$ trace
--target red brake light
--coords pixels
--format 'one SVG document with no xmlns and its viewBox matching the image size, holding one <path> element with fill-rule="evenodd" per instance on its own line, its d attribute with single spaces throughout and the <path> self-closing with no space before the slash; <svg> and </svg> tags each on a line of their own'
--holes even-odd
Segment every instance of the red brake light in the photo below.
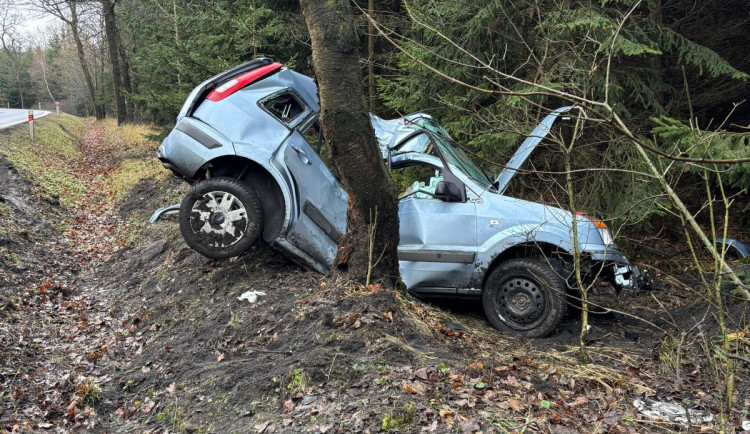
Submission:
<svg viewBox="0 0 750 434">
<path fill-rule="evenodd" d="M 225 98 L 248 85 L 279 69 L 283 66 L 281 63 L 276 62 L 271 64 L 257 68 L 236 77 L 222 84 L 218 87 L 210 92 L 206 99 L 212 101 L 219 101 Z"/>
</svg>

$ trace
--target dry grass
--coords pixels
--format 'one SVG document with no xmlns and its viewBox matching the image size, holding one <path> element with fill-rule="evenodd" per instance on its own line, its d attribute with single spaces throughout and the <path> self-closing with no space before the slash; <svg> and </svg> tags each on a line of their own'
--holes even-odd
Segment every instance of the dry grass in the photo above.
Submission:
<svg viewBox="0 0 750 434">
<path fill-rule="evenodd" d="M 63 204 L 68 204 L 82 195 L 86 189 L 76 170 L 77 164 L 83 158 L 78 148 L 78 137 L 85 127 L 85 121 L 80 118 L 64 114 L 59 117 L 53 115 L 49 115 L 36 121 L 35 129 L 36 141 L 31 142 L 26 125 L 20 125 L 0 133 L 0 156 L 7 158 L 17 169 L 39 186 L 45 195 L 58 197 Z"/>
<path fill-rule="evenodd" d="M 159 144 L 152 139 L 159 133 L 154 126 L 146 124 L 126 124 L 118 127 L 114 119 L 107 119 L 98 124 L 104 130 L 103 141 L 103 146 L 112 149 L 120 155 L 116 165 L 108 174 L 108 185 L 111 189 L 111 198 L 115 204 L 119 203 L 138 182 L 144 179 L 153 178 L 157 181 L 167 178 L 169 174 L 161 165 L 155 157 L 155 152 Z"/>
</svg>

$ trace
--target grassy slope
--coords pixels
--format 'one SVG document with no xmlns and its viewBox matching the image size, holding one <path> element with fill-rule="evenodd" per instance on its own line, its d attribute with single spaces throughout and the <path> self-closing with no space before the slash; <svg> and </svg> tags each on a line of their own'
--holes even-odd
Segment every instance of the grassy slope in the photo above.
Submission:
<svg viewBox="0 0 750 434">
<path fill-rule="evenodd" d="M 66 114 L 59 116 L 49 115 L 36 121 L 36 142 L 32 143 L 25 125 L 13 128 L 0 134 L 0 156 L 7 158 L 15 167 L 39 187 L 40 192 L 52 198 L 58 198 L 63 205 L 69 205 L 86 192 L 87 185 L 80 175 L 79 166 L 85 162 L 79 146 L 81 137 L 87 129 L 96 128 L 103 129 L 102 146 L 111 151 L 103 157 L 112 162 L 111 170 L 101 174 L 106 180 L 104 185 L 108 187 L 112 204 L 116 205 L 137 183 L 149 178 L 153 182 L 163 182 L 170 176 L 153 156 L 157 145 L 152 139 L 158 132 L 148 125 L 130 124 L 118 129 L 114 120 L 108 120 L 98 123 Z"/>
<path fill-rule="evenodd" d="M 20 171 L 27 175 L 46 195 L 59 198 L 62 203 L 68 204 L 85 192 L 85 184 L 76 176 L 75 169 L 82 157 L 77 145 L 78 140 L 85 127 L 85 123 L 82 119 L 64 114 L 59 118 L 49 115 L 36 121 L 36 143 L 32 143 L 29 137 L 28 129 L 23 125 L 2 133 L 1 138 L 0 155 L 5 157 Z"/>
</svg>

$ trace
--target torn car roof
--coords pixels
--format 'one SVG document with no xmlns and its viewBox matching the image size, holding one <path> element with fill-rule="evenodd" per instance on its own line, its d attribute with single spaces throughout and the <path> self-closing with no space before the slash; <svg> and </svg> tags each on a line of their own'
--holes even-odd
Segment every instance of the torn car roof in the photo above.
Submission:
<svg viewBox="0 0 750 434">
<path fill-rule="evenodd" d="M 429 137 L 424 136 L 419 136 L 412 140 L 402 143 L 410 135 L 417 131 L 424 129 L 426 125 L 424 121 L 428 121 L 441 129 L 440 133 L 449 137 L 447 132 L 441 127 L 433 121 L 431 116 L 424 113 L 418 112 L 399 118 L 391 120 L 386 120 L 370 113 L 370 119 L 384 159 L 388 156 L 389 150 L 393 151 L 398 147 L 398 153 L 414 152 L 425 153 L 428 149 L 430 145 Z"/>
</svg>

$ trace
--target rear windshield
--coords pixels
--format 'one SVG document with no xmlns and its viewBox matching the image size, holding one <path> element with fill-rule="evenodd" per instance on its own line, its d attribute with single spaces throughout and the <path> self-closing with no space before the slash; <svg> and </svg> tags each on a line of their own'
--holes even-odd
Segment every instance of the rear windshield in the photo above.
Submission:
<svg viewBox="0 0 750 434">
<path fill-rule="evenodd" d="M 281 121 L 285 123 L 288 123 L 293 120 L 305 111 L 305 106 L 291 93 L 285 93 L 265 101 L 263 105 L 265 109 Z"/>
</svg>

